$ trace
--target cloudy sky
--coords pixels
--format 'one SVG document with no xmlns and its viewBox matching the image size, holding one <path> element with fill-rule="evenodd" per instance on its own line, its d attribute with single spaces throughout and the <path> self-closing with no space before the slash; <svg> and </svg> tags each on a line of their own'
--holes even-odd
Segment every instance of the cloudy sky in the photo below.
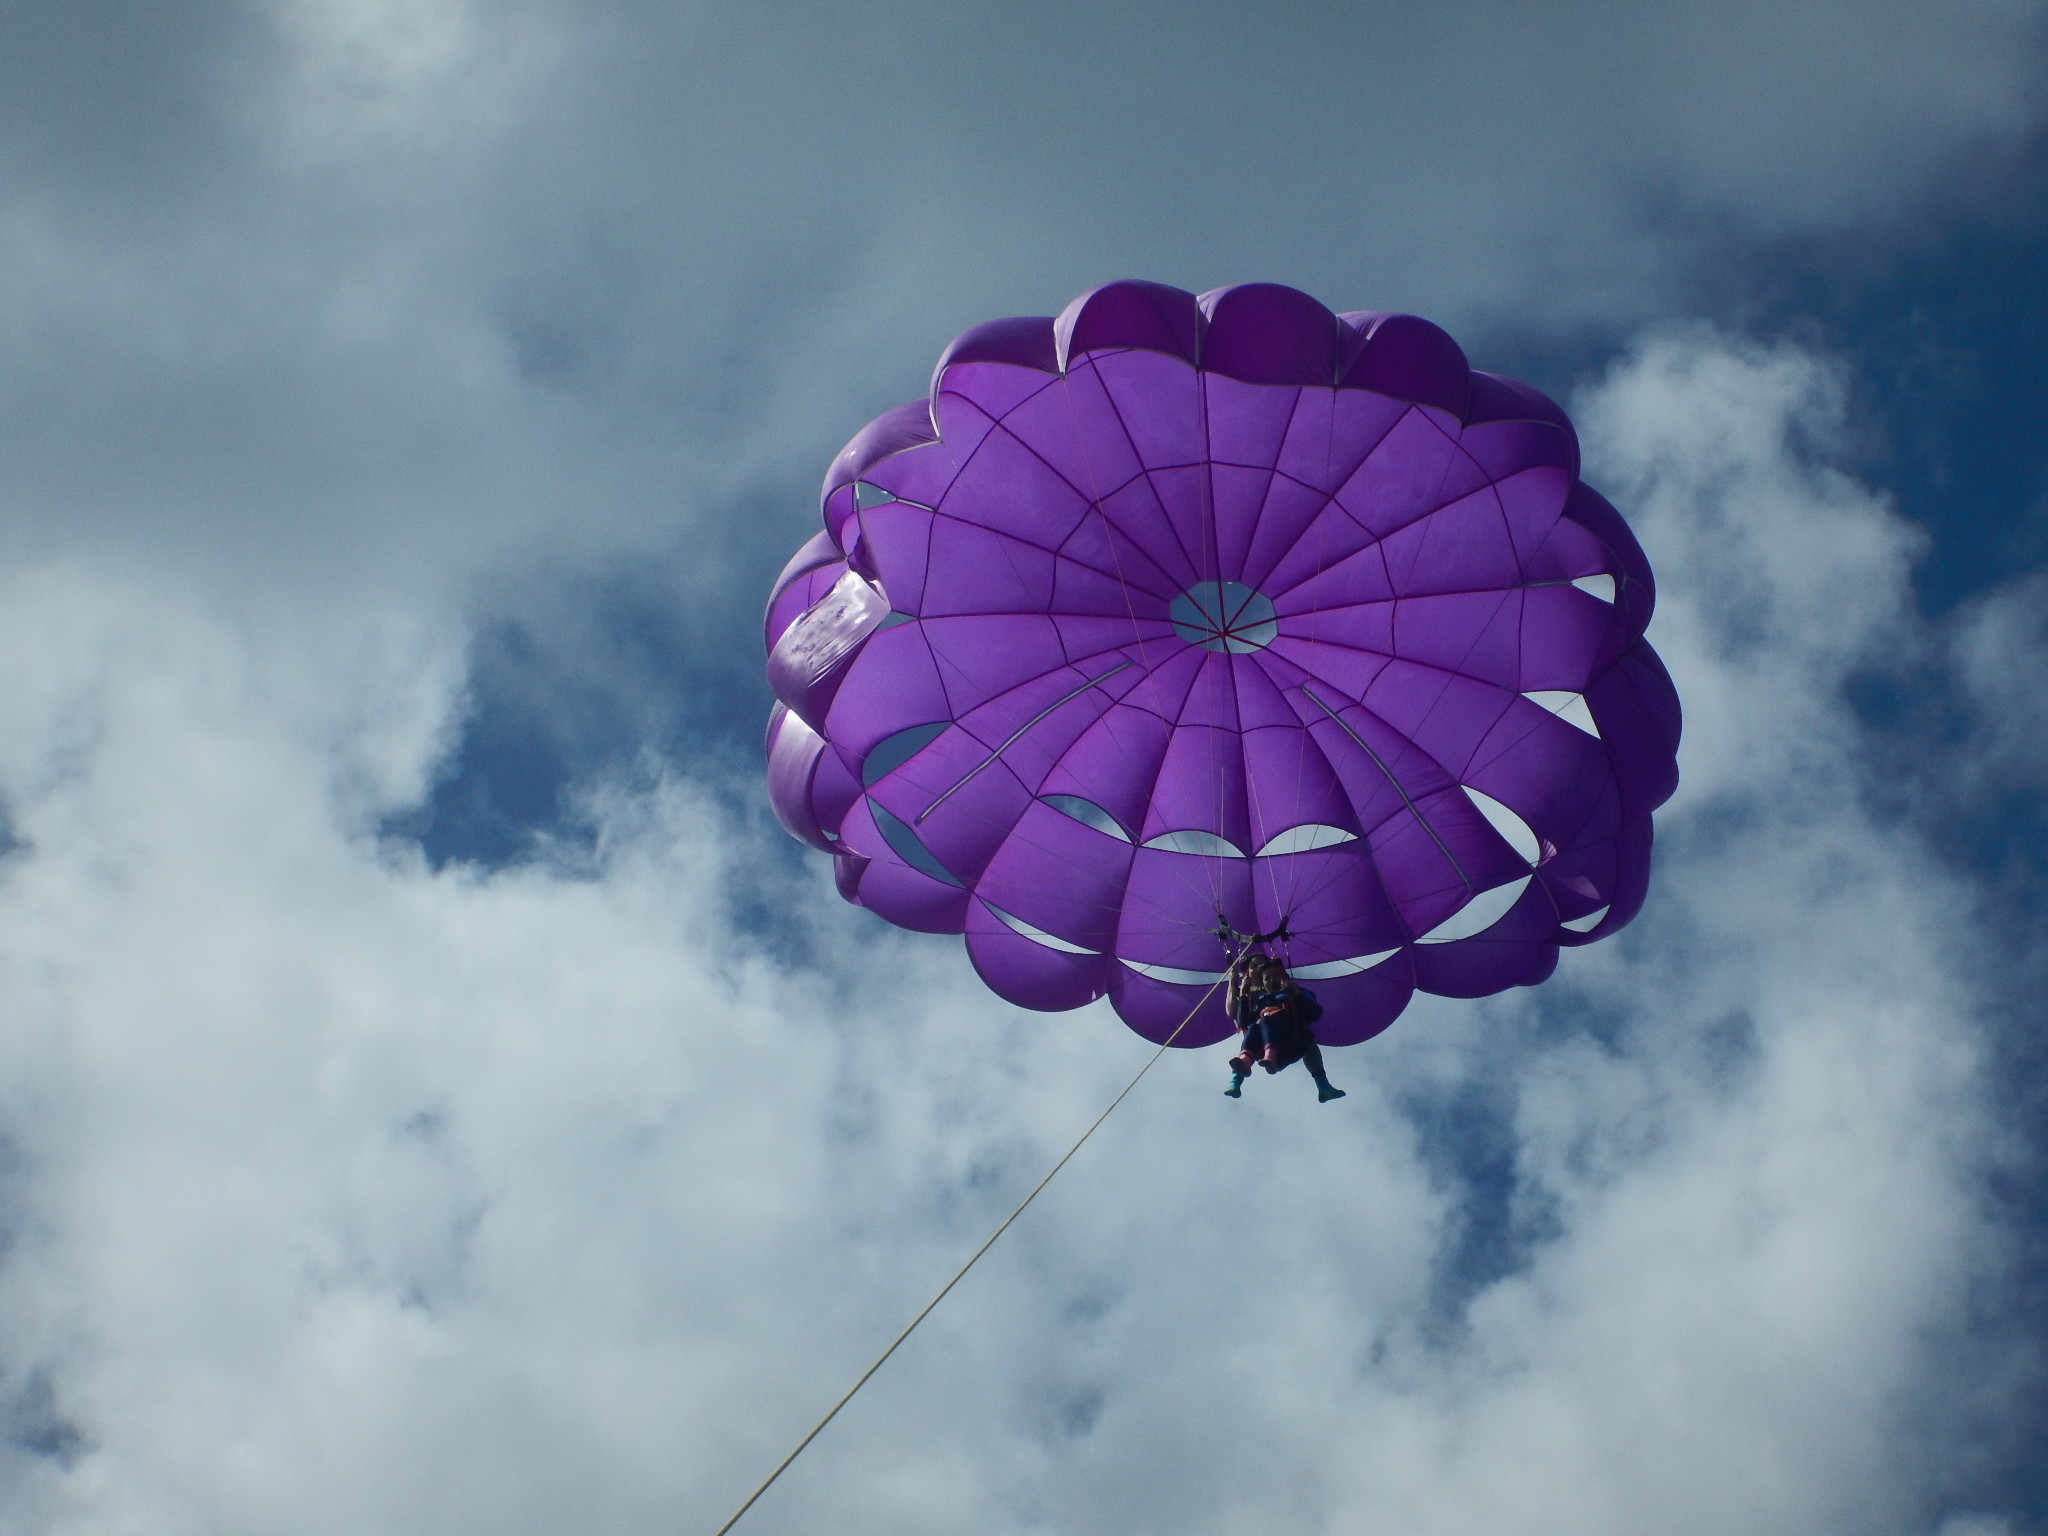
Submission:
<svg viewBox="0 0 2048 1536">
<path fill-rule="evenodd" d="M 1572 405 L 1593 481 L 1627 513 L 1661 576 L 1655 641 L 1687 704 L 1687 735 L 1645 914 L 1542 986 L 1475 1003 L 1422 998 L 1384 1038 L 1331 1056 L 1348 1100 L 1320 1109 L 1294 1075 L 1230 1104 L 1219 1051 L 1174 1053 L 741 1528 L 758 1532 L 2038 1536 L 2048 1531 L 2048 938 L 2048 388 L 2048 7 L 2035 0 L 1789 0 L 1617 5 L 639 4 L 632 0 L 12 0 L 0 34 L 0 1529 L 82 1536 L 710 1533 L 1148 1054 L 1105 1008 L 1028 1015 L 983 993 L 954 941 L 884 930 L 769 820 L 758 780 L 760 599 L 813 521 L 823 464 L 869 415 L 917 394 L 955 332 L 1117 279 L 1293 282 L 1336 308 L 1412 309 Z"/>
</svg>

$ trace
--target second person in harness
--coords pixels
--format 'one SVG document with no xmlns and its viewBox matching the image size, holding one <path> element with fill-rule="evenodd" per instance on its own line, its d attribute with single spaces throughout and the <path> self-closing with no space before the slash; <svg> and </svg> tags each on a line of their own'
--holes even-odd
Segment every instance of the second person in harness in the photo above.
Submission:
<svg viewBox="0 0 2048 1536">
<path fill-rule="evenodd" d="M 1232 968 L 1225 996 L 1226 1011 L 1241 1034 L 1244 1048 L 1231 1061 L 1232 1077 L 1225 1094 L 1240 1098 L 1243 1084 L 1256 1064 L 1272 1074 L 1301 1059 L 1316 1083 L 1320 1103 L 1346 1096 L 1330 1084 L 1312 1025 L 1323 1013 L 1313 994 L 1293 981 L 1282 963 L 1266 954 L 1245 955 Z"/>
</svg>

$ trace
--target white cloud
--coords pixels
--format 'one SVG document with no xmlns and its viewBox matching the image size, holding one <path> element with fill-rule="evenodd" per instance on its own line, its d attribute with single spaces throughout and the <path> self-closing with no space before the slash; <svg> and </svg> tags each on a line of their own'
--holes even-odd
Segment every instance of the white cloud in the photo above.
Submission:
<svg viewBox="0 0 2048 1536">
<path fill-rule="evenodd" d="M 601 799 L 599 865 L 437 876 L 365 834 L 376 810 L 415 795 L 459 697 L 461 637 L 433 624 L 225 605 L 189 583 L 64 564 L 15 573 L 0 591 L 0 787 L 22 843 L 0 878 L 0 1105 L 12 1245 L 0 1267 L 0 1384 L 17 1440 L 0 1491 L 9 1528 L 68 1533 L 660 1530 L 715 1525 L 1146 1054 L 1107 1015 L 1025 1016 L 990 1003 L 952 944 L 893 935 L 831 899 L 820 870 L 777 876 L 765 817 L 735 819 L 687 781 Z M 1284 1077 L 1229 1104 L 1211 1058 L 1173 1055 L 962 1289 L 748 1519 L 751 1530 L 942 1531 L 1915 1532 L 1930 1450 L 1901 1443 L 1968 1286 L 2000 1262 L 1971 1180 L 1987 1136 L 1969 978 L 1953 947 L 1957 889 L 1859 805 L 1844 672 L 1901 624 L 1910 536 L 1877 498 L 1810 457 L 1835 387 L 1813 358 L 1687 333 L 1654 337 L 1581 404 L 1596 476 L 1631 504 L 1664 586 L 1658 638 L 1694 711 L 1651 908 L 1624 940 L 1573 953 L 1547 987 L 1475 1005 L 1432 1001 L 1332 1068 L 1353 1096 L 1328 1110 Z M 1461 1090 L 1477 1083 L 1501 1106 L 1521 1261 L 1447 1275 L 1480 1192 L 1455 1177 Z M 736 925 L 730 892 L 743 870 L 816 937 L 814 960 L 777 963 Z"/>
<path fill-rule="evenodd" d="M 1026 9 L 747 7 L 282 0 L 262 7 L 96 8 L 92 26 L 15 24 L 0 162 L 0 462 L 10 494 L 0 549 L 20 560 L 141 551 L 219 589 L 456 584 L 497 560 L 600 565 L 692 538 L 710 565 L 799 531 L 815 472 L 855 421 L 916 391 L 943 341 L 988 314 L 1043 311 L 1107 277 L 1140 273 L 1196 287 L 1257 277 L 1295 281 L 1341 307 L 1412 307 L 1468 332 L 1477 319 L 1560 329 L 1665 313 L 1703 252 L 1793 234 L 1890 225 L 1927 199 L 1981 200 L 2036 118 L 2041 7 L 2012 0 L 1746 6 L 1356 8 L 1291 12 L 1039 6 Z M 734 528 L 736 497 L 786 504 L 787 522 Z"/>
<path fill-rule="evenodd" d="M 1951 627 L 1950 638 L 1957 672 L 1972 706 L 1974 733 L 1966 771 L 2000 781 L 2040 782 L 2043 761 L 2048 761 L 2048 578 L 2037 573 L 2005 583 L 1964 609 Z"/>
<path fill-rule="evenodd" d="M 776 861 L 777 833 L 688 779 L 595 797 L 601 856 L 491 875 L 432 874 L 372 835 L 381 813 L 416 801 L 461 719 L 465 646 L 455 596 L 528 567 L 610 567 L 687 539 L 702 602 L 800 536 L 815 468 L 865 414 L 914 392 L 942 340 L 989 313 L 1047 308 L 1105 276 L 1297 280 L 1331 301 L 1568 324 L 1662 311 L 1702 220 L 1756 238 L 1875 222 L 1924 196 L 1968 197 L 2036 112 L 2038 5 L 1507 10 L 1493 5 L 1303 20 L 1024 8 L 863 12 L 349 3 L 102 21 L 0 51 L 0 480 L 0 794 L 19 845 L 0 870 L 0 1525 L 53 1534 L 711 1529 L 1137 1064 L 1144 1049 L 1100 1012 L 1043 1019 L 993 1006 L 950 944 L 888 935 Z M 1842 381 L 1811 355 L 1659 332 L 1582 404 L 1594 478 L 1636 516 L 1664 585 L 1657 637 L 1687 699 L 1686 786 L 1661 824 L 1659 889 L 1626 939 L 1572 954 L 1548 987 L 1480 1004 L 1430 1003 L 1334 1068 L 1353 1096 L 1327 1111 L 1287 1080 L 1231 1106 L 1206 1059 L 1173 1058 L 752 1517 L 749 1530 L 1920 1532 L 1937 1446 L 1903 1444 L 1969 1286 L 2002 1262 L 1972 1180 L 1988 1145 L 1970 970 L 1953 926 L 1973 895 L 1863 808 L 1845 672 L 1913 635 L 1905 580 L 1915 541 L 1877 497 L 1826 464 Z M 2009 678 L 2039 664 L 2037 591 L 2009 589 L 1959 632 L 1960 673 L 2008 708 L 1985 772 L 2022 773 L 2041 734 Z M 1513 1159 L 1498 1264 L 1458 1258 L 1489 1195 L 1460 1177 L 1458 1135 L 1488 1130 Z M 737 919 L 736 888 L 767 892 L 816 953 L 784 962 Z"/>
</svg>

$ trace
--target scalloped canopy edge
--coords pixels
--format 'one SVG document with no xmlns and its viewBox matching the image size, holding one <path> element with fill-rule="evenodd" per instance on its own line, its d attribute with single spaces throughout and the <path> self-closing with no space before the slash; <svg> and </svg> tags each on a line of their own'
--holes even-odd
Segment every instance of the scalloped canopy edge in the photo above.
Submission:
<svg viewBox="0 0 2048 1536">
<path fill-rule="evenodd" d="M 1132 279 L 1105 284 L 1079 296 L 1057 317 L 1014 317 L 990 321 L 963 332 L 943 352 L 934 371 L 928 399 L 906 403 L 874 419 L 834 458 L 821 491 L 826 498 L 887 456 L 938 440 L 932 410 L 949 367 L 991 362 L 1059 376 L 1088 353 L 1136 349 L 1176 356 L 1195 369 L 1248 383 L 1359 389 L 1446 411 L 1466 425 L 1511 420 L 1546 422 L 1562 431 L 1577 449 L 1576 435 L 1565 412 L 1541 392 L 1519 381 L 1472 370 L 1461 347 L 1440 327 L 1413 315 L 1383 311 L 1333 312 L 1307 293 L 1276 283 L 1246 283 L 1218 288 L 1199 295 L 1158 283 Z"/>
</svg>

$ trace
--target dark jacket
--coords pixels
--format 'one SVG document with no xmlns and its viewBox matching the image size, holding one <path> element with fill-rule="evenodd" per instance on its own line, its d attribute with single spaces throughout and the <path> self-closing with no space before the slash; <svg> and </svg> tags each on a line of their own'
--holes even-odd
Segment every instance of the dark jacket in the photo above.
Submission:
<svg viewBox="0 0 2048 1536">
<path fill-rule="evenodd" d="M 1284 1030 L 1309 1026 L 1321 1018 L 1323 1012 L 1312 991 L 1291 983 L 1282 989 L 1239 993 L 1232 1022 L 1241 1031 L 1258 1022 L 1267 1007 L 1278 1006 L 1282 1011 L 1267 1021 L 1271 1025 L 1276 1019 Z"/>
</svg>

